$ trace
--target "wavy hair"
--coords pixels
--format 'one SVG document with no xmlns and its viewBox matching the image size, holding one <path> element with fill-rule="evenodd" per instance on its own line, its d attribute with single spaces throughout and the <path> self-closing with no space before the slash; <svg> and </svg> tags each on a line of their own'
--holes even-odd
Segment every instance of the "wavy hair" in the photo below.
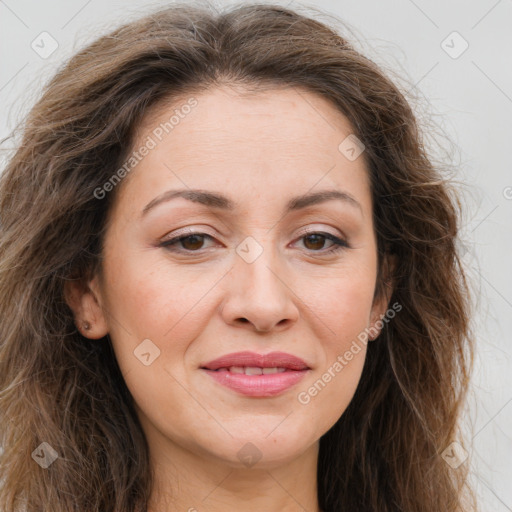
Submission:
<svg viewBox="0 0 512 512">
<path fill-rule="evenodd" d="M 382 267 L 388 254 L 395 257 L 391 303 L 398 302 L 403 308 L 369 347 L 361 379 L 352 401 L 335 425 L 321 437 L 317 476 L 319 505 L 323 511 L 407 512 L 472 511 L 475 499 L 468 483 L 467 463 L 454 470 L 443 459 L 443 451 L 456 439 L 464 447 L 459 420 L 468 389 L 474 355 L 468 284 L 456 249 L 461 205 L 458 192 L 425 148 L 418 122 L 406 97 L 382 69 L 326 23 L 282 6 L 263 4 L 239 4 L 221 12 L 188 3 L 159 10 L 124 25 L 75 54 L 45 86 L 41 96 L 22 123 L 19 141 L 0 177 L 0 439 L 0 508 L 2 512 L 31 511 L 145 512 L 154 480 L 149 463 L 147 443 L 107 335 L 98 342 L 84 338 L 77 330 L 63 292 L 65 281 L 88 279 L 100 267 L 106 220 L 117 190 L 98 201 L 94 193 L 120 168 L 133 143 L 137 127 L 147 110 L 176 97 L 229 83 L 251 91 L 275 87 L 293 87 L 322 96 L 349 119 L 357 137 L 364 143 L 371 188 L 379 264 L 376 295 L 383 291 Z M 46 469 L 35 463 L 44 442 L 57 452 L 59 458 Z"/>
</svg>

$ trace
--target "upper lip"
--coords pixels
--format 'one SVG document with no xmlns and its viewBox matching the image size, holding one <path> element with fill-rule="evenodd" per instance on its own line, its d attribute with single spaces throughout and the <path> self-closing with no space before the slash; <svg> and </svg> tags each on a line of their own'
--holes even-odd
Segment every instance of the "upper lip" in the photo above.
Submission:
<svg viewBox="0 0 512 512">
<path fill-rule="evenodd" d="M 248 351 L 243 351 L 224 355 L 216 359 L 202 365 L 201 368 L 212 370 L 216 370 L 220 368 L 239 367 L 252 367 L 271 368 L 275 367 L 296 370 L 302 370 L 309 369 L 308 365 L 300 358 L 288 353 L 282 352 L 272 352 L 265 354 L 260 354 Z"/>
</svg>

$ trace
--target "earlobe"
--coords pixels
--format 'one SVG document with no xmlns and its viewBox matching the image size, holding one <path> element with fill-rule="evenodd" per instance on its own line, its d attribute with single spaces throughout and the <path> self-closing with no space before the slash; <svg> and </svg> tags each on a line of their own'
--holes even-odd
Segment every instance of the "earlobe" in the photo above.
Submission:
<svg viewBox="0 0 512 512">
<path fill-rule="evenodd" d="M 81 280 L 72 280 L 64 282 L 64 296 L 67 304 L 73 312 L 75 324 L 80 332 L 83 336 L 91 339 L 100 339 L 108 334 L 108 327 L 102 306 L 101 295 L 96 276 L 88 282 Z"/>
</svg>

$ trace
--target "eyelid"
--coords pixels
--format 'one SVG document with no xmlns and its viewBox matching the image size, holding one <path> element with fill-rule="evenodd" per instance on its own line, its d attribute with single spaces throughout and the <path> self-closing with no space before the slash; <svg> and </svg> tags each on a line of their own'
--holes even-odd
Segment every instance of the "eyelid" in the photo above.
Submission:
<svg viewBox="0 0 512 512">
<path fill-rule="evenodd" d="M 323 227 L 313 225 L 313 226 L 310 225 L 300 231 L 297 236 L 300 237 L 310 234 L 310 233 L 315 234 L 319 232 L 323 232 L 342 239 L 348 242 L 348 238 L 339 228 L 335 228 L 340 233 L 338 234 L 332 233 L 328 231 Z"/>
<path fill-rule="evenodd" d="M 192 235 L 205 234 L 213 238 L 216 238 L 216 235 L 211 233 L 207 231 L 202 227 L 190 228 L 192 227 L 186 227 L 172 232 L 167 234 L 163 237 L 161 241 L 164 242 L 172 239 L 184 237 Z"/>
</svg>

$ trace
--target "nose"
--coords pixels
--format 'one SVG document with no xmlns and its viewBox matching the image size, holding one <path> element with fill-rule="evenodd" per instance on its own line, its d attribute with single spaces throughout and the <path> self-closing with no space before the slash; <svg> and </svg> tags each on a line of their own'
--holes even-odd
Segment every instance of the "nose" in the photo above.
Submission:
<svg viewBox="0 0 512 512">
<path fill-rule="evenodd" d="M 266 248 L 254 262 L 249 263 L 237 255 L 231 272 L 226 290 L 226 296 L 222 306 L 222 314 L 224 321 L 230 325 L 247 328 L 261 332 L 268 332 L 276 329 L 283 330 L 296 323 L 299 317 L 299 310 L 296 303 L 299 299 L 290 281 L 289 274 L 284 272 L 276 257 L 270 249 Z"/>
</svg>

